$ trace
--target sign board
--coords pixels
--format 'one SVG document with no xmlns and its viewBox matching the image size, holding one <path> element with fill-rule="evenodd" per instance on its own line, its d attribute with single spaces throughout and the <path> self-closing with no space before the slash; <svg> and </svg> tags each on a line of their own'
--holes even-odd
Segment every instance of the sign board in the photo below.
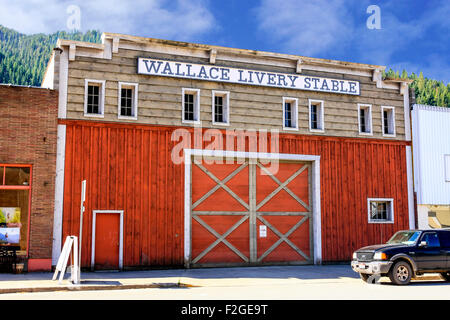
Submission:
<svg viewBox="0 0 450 320">
<path fill-rule="evenodd" d="M 21 207 L 0 207 L 0 245 L 19 245 L 20 241 L 21 215 Z"/>
<path fill-rule="evenodd" d="M 72 283 L 76 284 L 80 284 L 80 275 L 78 261 L 78 242 L 76 236 L 67 236 L 66 240 L 57 263 L 54 274 L 52 279 L 53 281 L 57 279 L 59 272 L 59 284 L 61 284 L 68 264 L 69 257 L 71 257 L 71 265 L 70 269 L 71 273 L 71 279 Z"/>
<path fill-rule="evenodd" d="M 360 95 L 360 81 L 325 78 L 305 75 L 273 72 L 209 65 L 146 58 L 138 57 L 138 74 L 192 79 L 201 80 L 233 83 L 249 85 L 265 86 L 289 89 L 294 89 L 344 94 L 355 95 Z"/>
<path fill-rule="evenodd" d="M 259 232 L 260 238 L 266 238 L 267 236 L 267 229 L 266 225 L 260 225 L 259 228 Z"/>
</svg>

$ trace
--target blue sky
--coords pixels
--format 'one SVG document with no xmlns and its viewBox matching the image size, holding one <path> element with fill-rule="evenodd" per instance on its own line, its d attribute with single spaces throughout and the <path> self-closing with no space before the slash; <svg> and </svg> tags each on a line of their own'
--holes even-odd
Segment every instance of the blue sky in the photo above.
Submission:
<svg viewBox="0 0 450 320">
<path fill-rule="evenodd" d="M 426 77 L 442 80 L 446 84 L 450 82 L 450 0 L 397 0 L 393 1 L 359 0 L 265 0 L 258 1 L 244 0 L 141 0 L 130 1 L 110 0 L 85 1 L 67 0 L 22 0 L 18 1 L 0 0 L 0 24 L 28 34 L 40 32 L 49 33 L 58 30 L 68 30 L 67 23 L 74 13 L 68 9 L 73 4 L 80 9 L 80 30 L 85 31 L 90 29 L 167 39 L 292 54 L 322 58 L 382 65 L 401 71 L 405 68 L 409 73 L 422 71 Z M 379 6 L 381 29 L 368 29 L 366 22 L 373 12 L 367 13 L 367 8 L 371 5 Z"/>
</svg>

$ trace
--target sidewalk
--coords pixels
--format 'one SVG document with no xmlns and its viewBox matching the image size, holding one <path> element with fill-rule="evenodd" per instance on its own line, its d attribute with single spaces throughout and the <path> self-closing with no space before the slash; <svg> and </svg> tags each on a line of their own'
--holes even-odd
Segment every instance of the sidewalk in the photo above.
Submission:
<svg viewBox="0 0 450 320">
<path fill-rule="evenodd" d="M 185 269 L 155 270 L 145 271 L 101 272 L 81 272 L 81 284 L 75 285 L 70 282 L 70 273 L 67 273 L 60 285 L 58 279 L 52 282 L 53 273 L 0 274 L 0 294 L 24 292 L 42 292 L 88 290 L 110 290 L 156 288 L 208 287 L 209 286 L 221 287 L 232 286 L 254 286 L 264 284 L 292 284 L 297 282 L 303 284 L 313 281 L 320 281 L 338 283 L 352 279 L 359 280 L 359 276 L 348 265 L 327 265 L 325 266 L 278 266 L 256 267 L 221 268 Z M 420 278 L 422 280 L 437 280 L 435 274 Z"/>
</svg>

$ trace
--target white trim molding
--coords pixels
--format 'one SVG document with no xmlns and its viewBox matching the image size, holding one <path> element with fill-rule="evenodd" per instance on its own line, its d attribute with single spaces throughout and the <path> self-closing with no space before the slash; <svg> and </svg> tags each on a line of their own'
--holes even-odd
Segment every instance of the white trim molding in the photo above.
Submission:
<svg viewBox="0 0 450 320">
<path fill-rule="evenodd" d="M 57 127 L 57 143 L 56 166 L 55 189 L 55 194 L 53 229 L 52 259 L 52 265 L 56 265 L 61 252 L 62 244 L 63 209 L 64 193 L 65 158 L 66 140 L 66 125 L 60 125 L 60 123 Z"/>
<path fill-rule="evenodd" d="M 185 202 L 184 207 L 184 258 L 185 266 L 189 268 L 191 260 L 191 219 L 191 189 L 192 175 L 191 171 L 192 163 L 191 158 L 194 156 L 224 158 L 277 160 L 305 161 L 312 163 L 312 196 L 313 210 L 312 214 L 313 228 L 313 249 L 314 255 L 313 259 L 315 264 L 320 264 L 322 260 L 321 219 L 321 212 L 320 201 L 321 197 L 320 186 L 320 156 L 312 155 L 289 154 L 254 152 L 242 152 L 219 150 L 191 149 L 184 149 L 185 172 L 184 197 Z"/>
<path fill-rule="evenodd" d="M 230 105 L 229 100 L 230 92 L 228 91 L 220 91 L 212 90 L 212 102 L 211 106 L 212 110 L 211 109 L 212 117 L 212 124 L 214 125 L 225 126 L 229 126 L 230 124 L 229 113 L 230 115 Z M 223 97 L 223 108 L 224 108 L 223 112 L 224 122 L 216 122 L 215 119 L 215 96 L 219 96 Z"/>
<path fill-rule="evenodd" d="M 358 107 L 358 131 L 359 135 L 367 135 L 369 136 L 373 135 L 373 131 L 372 112 L 372 105 L 370 104 L 360 104 L 359 102 Z M 361 125 L 360 110 L 363 108 L 368 110 L 368 114 L 367 116 L 365 125 L 367 130 L 367 126 L 369 127 L 370 131 L 367 131 L 362 132 L 361 129 Z"/>
<path fill-rule="evenodd" d="M 298 131 L 299 127 L 298 126 L 298 100 L 297 98 L 287 97 L 283 97 L 282 100 L 282 107 L 283 115 L 282 120 L 283 130 L 294 131 Z M 285 126 L 285 120 L 286 122 L 285 115 L 285 104 L 287 103 L 291 103 L 291 114 L 293 125 L 294 126 L 289 127 Z"/>
<path fill-rule="evenodd" d="M 410 146 L 406 146 L 406 158 L 407 180 L 408 201 L 409 223 L 409 228 L 411 229 L 416 229 L 415 216 L 414 193 L 414 187 L 413 168 L 412 147 Z"/>
<path fill-rule="evenodd" d="M 118 119 L 129 120 L 137 120 L 138 118 L 138 83 L 119 82 L 118 85 Z M 131 116 L 127 116 L 121 115 L 121 91 L 122 87 L 130 88 L 133 90 L 132 103 L 133 103 L 132 108 L 132 114 Z"/>
<path fill-rule="evenodd" d="M 84 117 L 104 118 L 105 108 L 105 85 L 106 81 L 104 80 L 85 79 L 85 83 L 84 104 Z M 99 84 L 100 84 L 100 88 L 99 93 L 100 94 L 99 101 L 99 112 L 98 114 L 90 113 L 87 112 L 88 92 L 88 87 L 90 83 Z"/>
<path fill-rule="evenodd" d="M 190 88 L 182 88 L 182 98 L 181 96 L 182 104 L 182 123 L 191 124 L 200 124 L 200 89 Z M 185 94 L 194 94 L 194 120 L 185 120 Z"/>
<path fill-rule="evenodd" d="M 309 131 L 311 132 L 315 132 L 322 133 L 325 131 L 324 122 L 324 101 L 322 100 L 312 99 L 308 99 L 308 115 Z M 320 107 L 318 111 L 318 115 L 319 119 L 318 120 L 320 124 L 320 127 L 316 129 L 311 127 L 311 105 L 313 104 L 318 104 Z"/>
<path fill-rule="evenodd" d="M 96 230 L 96 213 L 103 213 L 120 214 L 119 240 L 119 269 L 122 270 L 123 268 L 123 247 L 124 231 L 123 233 L 124 225 L 124 210 L 93 210 L 92 234 L 91 257 L 91 269 L 93 272 L 95 265 L 95 248 L 96 240 L 95 242 Z"/>
</svg>

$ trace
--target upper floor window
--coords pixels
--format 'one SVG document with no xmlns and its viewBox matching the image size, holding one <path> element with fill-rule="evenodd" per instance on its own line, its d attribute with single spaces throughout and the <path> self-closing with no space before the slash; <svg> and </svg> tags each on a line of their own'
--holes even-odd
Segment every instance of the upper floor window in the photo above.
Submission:
<svg viewBox="0 0 450 320">
<path fill-rule="evenodd" d="M 84 115 L 91 117 L 104 117 L 104 106 L 105 80 L 91 80 L 85 79 L 85 87 L 84 110 Z"/>
<path fill-rule="evenodd" d="M 372 106 L 370 105 L 358 104 L 358 117 L 359 133 L 362 134 L 368 135 L 372 135 L 372 111 L 371 113 Z"/>
<path fill-rule="evenodd" d="M 283 97 L 283 129 L 286 130 L 298 130 L 298 99 L 294 98 L 291 98 Z"/>
<path fill-rule="evenodd" d="M 392 223 L 394 220 L 394 212 L 393 199 L 368 199 L 368 215 L 369 223 Z"/>
<path fill-rule="evenodd" d="M 137 119 L 138 92 L 138 84 L 134 83 L 125 83 L 119 82 L 118 103 L 118 118 L 125 119 Z"/>
<path fill-rule="evenodd" d="M 395 136 L 395 111 L 394 107 L 390 107 L 384 106 L 381 108 L 382 112 L 382 127 L 383 135 L 386 136 Z"/>
<path fill-rule="evenodd" d="M 182 88 L 182 117 L 184 123 L 199 123 L 200 119 L 200 90 L 198 89 Z"/>
<path fill-rule="evenodd" d="M 212 120 L 213 124 L 218 125 L 229 125 L 229 92 L 221 91 L 212 91 Z"/>
<path fill-rule="evenodd" d="M 309 130 L 313 132 L 323 132 L 324 130 L 324 102 L 321 100 L 314 100 L 310 99 L 309 102 Z"/>
</svg>

